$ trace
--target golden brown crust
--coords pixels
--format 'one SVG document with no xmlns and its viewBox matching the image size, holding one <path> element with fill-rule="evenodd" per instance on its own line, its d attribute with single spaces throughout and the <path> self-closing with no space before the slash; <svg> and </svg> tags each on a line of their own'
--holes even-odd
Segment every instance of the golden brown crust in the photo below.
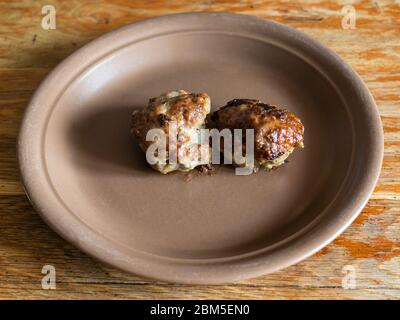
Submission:
<svg viewBox="0 0 400 320">
<path fill-rule="evenodd" d="M 188 125 L 196 125 L 199 121 L 204 121 L 205 117 L 207 113 L 206 102 L 208 95 L 204 93 L 190 93 L 180 90 L 181 94 L 171 98 L 165 98 L 165 94 L 159 99 L 156 98 L 150 99 L 148 109 L 157 116 L 163 116 L 159 124 L 164 126 L 164 122 L 172 121 L 176 121 L 179 123 L 184 122 Z M 168 108 L 167 112 L 164 112 L 163 107 L 164 103 L 168 103 Z"/>
<path fill-rule="evenodd" d="M 147 107 L 133 112 L 131 130 L 132 134 L 137 140 L 142 150 L 146 151 L 153 141 L 146 141 L 146 135 L 150 129 L 159 129 L 163 130 L 167 139 L 167 154 L 168 152 L 168 134 L 171 122 L 176 125 L 177 135 L 177 140 L 178 164 L 175 166 L 169 166 L 160 164 L 156 169 L 163 173 L 176 170 L 186 171 L 197 165 L 204 164 L 202 163 L 196 164 L 195 153 L 199 147 L 195 139 L 200 133 L 200 129 L 204 127 L 205 119 L 210 109 L 210 97 L 205 93 L 190 93 L 183 90 L 169 92 L 154 98 L 150 99 Z"/>
<path fill-rule="evenodd" d="M 232 129 L 254 129 L 255 147 L 254 146 L 255 156 L 255 160 L 259 162 L 271 161 L 291 152 L 296 147 L 303 148 L 304 127 L 299 118 L 289 111 L 272 106 L 255 99 L 235 99 L 228 102 L 224 107 L 213 113 L 211 119 L 217 129 L 221 130 L 225 128 Z"/>
</svg>

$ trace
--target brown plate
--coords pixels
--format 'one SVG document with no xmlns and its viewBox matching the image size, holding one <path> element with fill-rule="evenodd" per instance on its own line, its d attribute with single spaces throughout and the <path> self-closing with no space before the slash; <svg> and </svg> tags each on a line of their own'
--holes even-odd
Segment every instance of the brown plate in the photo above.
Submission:
<svg viewBox="0 0 400 320">
<path fill-rule="evenodd" d="M 383 152 L 383 133 L 376 105 L 366 87 L 354 71 L 333 52 L 304 34 L 277 23 L 248 16 L 220 13 L 190 13 L 159 17 L 126 26 L 105 35 L 83 47 L 65 60 L 47 77 L 33 97 L 24 117 L 19 140 L 19 161 L 25 187 L 30 200 L 46 222 L 63 237 L 92 256 L 124 270 L 149 277 L 175 282 L 192 283 L 221 283 L 253 277 L 280 269 L 306 258 L 328 244 L 352 222 L 366 203 L 378 178 Z M 254 98 L 285 107 L 299 115 L 305 125 L 305 149 L 296 151 L 285 166 L 275 172 L 236 177 L 232 169 L 219 167 L 213 176 L 196 176 L 188 183 L 183 172 L 163 176 L 147 166 L 144 155 L 130 137 L 130 115 L 133 109 L 145 106 L 148 98 L 170 90 L 182 89 L 210 94 L 214 110 L 232 98 Z"/>
</svg>

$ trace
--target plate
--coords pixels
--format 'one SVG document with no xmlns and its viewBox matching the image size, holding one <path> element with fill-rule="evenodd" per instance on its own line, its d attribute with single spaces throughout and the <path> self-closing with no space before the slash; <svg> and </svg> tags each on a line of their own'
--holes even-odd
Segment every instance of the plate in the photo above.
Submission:
<svg viewBox="0 0 400 320">
<path fill-rule="evenodd" d="M 232 282 L 272 272 L 298 262 L 324 247 L 350 225 L 365 205 L 377 181 L 383 155 L 383 132 L 377 108 L 367 88 L 353 70 L 332 51 L 300 32 L 277 23 L 249 16 L 223 13 L 186 13 L 153 18 L 126 26 L 106 34 L 80 49 L 63 61 L 42 83 L 31 100 L 23 119 L 18 146 L 20 168 L 26 192 L 35 208 L 46 222 L 65 239 L 95 258 L 129 272 L 170 282 L 208 284 Z M 288 164 L 272 172 L 262 172 L 248 176 L 236 176 L 231 168 L 219 166 L 212 176 L 194 176 L 189 182 L 184 173 L 161 175 L 147 165 L 144 155 L 130 137 L 130 116 L 133 110 L 145 106 L 149 98 L 174 89 L 183 89 L 194 92 L 207 92 L 211 97 L 214 110 L 232 98 L 254 98 L 284 107 L 298 115 L 305 125 L 305 149 L 295 151 Z"/>
</svg>

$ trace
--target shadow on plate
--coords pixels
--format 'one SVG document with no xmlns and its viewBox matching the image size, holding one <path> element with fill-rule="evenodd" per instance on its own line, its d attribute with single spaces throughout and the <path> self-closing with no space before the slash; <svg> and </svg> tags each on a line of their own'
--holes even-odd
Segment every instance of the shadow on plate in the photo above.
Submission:
<svg viewBox="0 0 400 320">
<path fill-rule="evenodd" d="M 144 153 L 130 134 L 130 126 L 131 114 L 135 107 L 100 107 L 95 110 L 78 115 L 71 123 L 67 133 L 67 142 L 70 146 L 75 160 L 87 170 L 101 170 L 106 173 L 109 172 L 125 174 L 138 174 L 147 175 L 155 173 L 147 163 Z"/>
</svg>

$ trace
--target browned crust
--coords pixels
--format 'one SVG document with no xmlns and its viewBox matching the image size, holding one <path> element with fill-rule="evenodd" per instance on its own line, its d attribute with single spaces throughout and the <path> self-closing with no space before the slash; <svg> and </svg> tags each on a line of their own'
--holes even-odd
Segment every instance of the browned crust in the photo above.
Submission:
<svg viewBox="0 0 400 320">
<path fill-rule="evenodd" d="M 147 133 L 150 129 L 157 128 L 161 129 L 168 135 L 169 123 L 172 121 L 176 122 L 178 126 L 178 133 L 181 126 L 196 126 L 199 122 L 203 122 L 207 114 L 206 104 L 207 94 L 203 93 L 190 93 L 180 90 L 181 95 L 175 97 L 169 98 L 164 95 L 149 99 L 149 103 L 147 107 L 137 111 L 132 114 L 131 129 L 131 133 L 138 141 L 141 148 L 146 151 L 149 144 L 146 140 Z M 177 147 L 186 142 L 181 139 L 178 142 Z M 168 104 L 168 110 L 165 112 L 165 104 Z"/>
<path fill-rule="evenodd" d="M 255 99 L 235 99 L 230 101 L 220 109 L 212 114 L 211 119 L 215 126 L 220 130 L 225 128 L 232 129 L 254 129 L 255 147 L 255 157 L 257 161 L 273 160 L 292 150 L 296 147 L 303 148 L 304 127 L 299 118 L 293 113 L 262 102 Z"/>
</svg>

